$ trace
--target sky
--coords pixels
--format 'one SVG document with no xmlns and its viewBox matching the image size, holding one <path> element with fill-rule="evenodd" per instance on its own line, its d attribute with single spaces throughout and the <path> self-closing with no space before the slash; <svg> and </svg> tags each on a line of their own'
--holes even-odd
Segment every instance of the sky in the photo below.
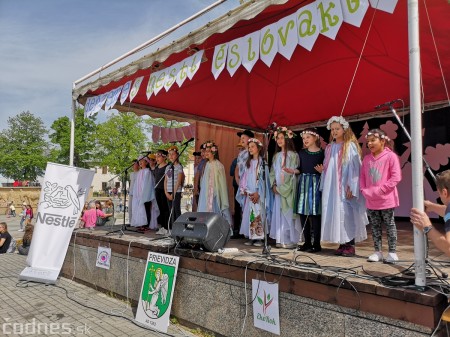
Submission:
<svg viewBox="0 0 450 337">
<path fill-rule="evenodd" d="M 27 110 L 37 117 L 41 118 L 47 128 L 58 118 L 71 115 L 71 94 L 73 82 L 133 49 L 215 2 L 215 0 L 77 0 L 0 0 L 0 131 L 7 128 L 7 119 Z M 223 14 L 239 5 L 239 0 L 229 0 L 190 24 L 189 24 L 151 48 L 119 65 L 123 65 L 149 53 L 159 46 L 165 45 Z"/>
</svg>

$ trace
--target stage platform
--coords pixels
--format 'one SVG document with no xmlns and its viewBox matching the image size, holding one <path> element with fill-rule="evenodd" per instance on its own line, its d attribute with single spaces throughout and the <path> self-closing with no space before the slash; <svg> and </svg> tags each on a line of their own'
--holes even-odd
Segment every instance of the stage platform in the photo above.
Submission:
<svg viewBox="0 0 450 337">
<path fill-rule="evenodd" d="M 306 253 L 272 247 L 270 254 L 262 254 L 262 248 L 244 245 L 245 239 L 232 239 L 226 244 L 227 248 L 238 248 L 237 252 L 218 254 L 176 247 L 172 238 L 162 238 L 151 231 L 144 234 L 127 231 L 122 235 L 118 233 L 108 234 L 107 228 L 96 229 L 91 232 L 81 228 L 74 232 L 62 271 L 64 276 L 128 299 L 135 305 L 139 296 L 148 250 L 180 256 L 180 262 L 173 303 L 172 314 L 185 324 L 191 324 L 214 332 L 216 336 L 271 336 L 272 334 L 254 327 L 251 292 L 251 280 L 256 279 L 279 283 L 281 336 L 429 336 L 438 324 L 442 313 L 448 304 L 446 293 L 448 282 L 440 273 L 427 266 L 429 274 L 427 285 L 435 285 L 420 292 L 414 285 L 414 261 L 412 225 L 406 222 L 398 222 L 398 245 L 397 252 L 401 261 L 396 264 L 372 263 L 365 260 L 374 251 L 371 236 L 365 241 L 357 244 L 356 257 L 340 257 L 333 254 L 338 245 L 322 244 L 323 250 L 318 253 Z M 98 246 L 110 247 L 112 251 L 111 270 L 96 268 L 95 263 Z M 450 260 L 431 246 L 429 252 L 430 261 L 445 273 L 450 273 Z M 385 233 L 382 246 L 387 249 Z"/>
</svg>

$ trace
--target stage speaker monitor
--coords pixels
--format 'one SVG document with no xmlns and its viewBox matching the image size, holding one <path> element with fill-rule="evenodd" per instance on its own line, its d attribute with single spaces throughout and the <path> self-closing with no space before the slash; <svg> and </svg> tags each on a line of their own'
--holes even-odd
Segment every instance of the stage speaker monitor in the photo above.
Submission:
<svg viewBox="0 0 450 337">
<path fill-rule="evenodd" d="M 171 236 L 177 240 L 191 244 L 201 244 L 207 251 L 216 252 L 223 247 L 228 242 L 230 235 L 230 226 L 226 220 L 221 215 L 210 212 L 186 212 L 177 218 L 172 227 Z"/>
</svg>

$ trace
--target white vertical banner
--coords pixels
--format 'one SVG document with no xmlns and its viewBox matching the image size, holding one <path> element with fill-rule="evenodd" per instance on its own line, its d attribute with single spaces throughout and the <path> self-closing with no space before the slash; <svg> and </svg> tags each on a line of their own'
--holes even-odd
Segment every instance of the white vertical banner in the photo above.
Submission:
<svg viewBox="0 0 450 337">
<path fill-rule="evenodd" d="M 270 67 L 278 51 L 277 24 L 278 23 L 274 23 L 265 27 L 260 30 L 260 57 L 263 62 L 269 67 Z"/>
<path fill-rule="evenodd" d="M 394 11 L 397 4 L 398 0 L 370 0 L 370 3 L 372 7 L 378 9 L 392 14 Z"/>
<path fill-rule="evenodd" d="M 251 34 L 246 35 L 243 39 L 242 54 L 242 64 L 247 70 L 250 73 L 253 67 L 259 59 L 259 52 L 260 34 L 259 30 Z"/>
<path fill-rule="evenodd" d="M 141 84 L 143 80 L 144 76 L 143 76 L 136 78 L 134 82 L 130 91 L 129 99 L 131 103 L 132 101 L 137 94 L 139 90 Z"/>
<path fill-rule="evenodd" d="M 264 281 L 253 279 L 252 282 L 252 298 L 254 298 L 253 304 L 254 326 L 261 329 L 275 334 L 280 335 L 279 305 L 279 292 L 278 283 L 269 283 Z"/>
<path fill-rule="evenodd" d="M 344 22 L 345 22 L 357 27 L 361 27 L 360 26 L 369 6 L 368 0 L 351 1 L 345 0 L 341 0 L 341 6 L 343 14 Z"/>
<path fill-rule="evenodd" d="M 144 325 L 162 332 L 167 333 L 168 328 L 172 302 L 176 279 L 179 260 L 179 257 L 161 254 L 149 251 L 144 274 L 135 320 Z"/>
<path fill-rule="evenodd" d="M 216 81 L 218 77 L 225 67 L 226 65 L 227 55 L 228 49 L 228 45 L 226 42 L 225 44 L 217 45 L 214 50 L 213 58 L 212 63 L 212 68 L 211 70 Z"/>
<path fill-rule="evenodd" d="M 296 12 L 297 22 L 297 26 L 298 44 L 300 45 L 309 51 L 311 51 L 319 35 L 320 25 L 320 21 L 317 10 L 317 6 L 316 1 L 310 4 L 302 7 Z"/>
<path fill-rule="evenodd" d="M 297 38 L 297 32 L 296 15 L 295 13 L 286 17 L 285 17 L 277 22 L 278 47 L 278 52 L 282 55 L 288 60 L 290 60 L 292 55 L 294 51 L 297 46 L 298 39 Z"/>
<path fill-rule="evenodd" d="M 109 269 L 111 265 L 111 248 L 109 247 L 103 247 L 99 246 L 97 250 L 97 260 L 95 264 L 97 267 L 105 269 Z"/>
<path fill-rule="evenodd" d="M 197 52 L 188 59 L 188 63 L 189 65 L 187 68 L 187 75 L 190 80 L 192 80 L 193 77 L 196 73 L 200 67 L 202 59 L 204 52 L 204 50 L 201 50 Z"/>
<path fill-rule="evenodd" d="M 47 163 L 47 166 L 39 200 L 33 237 L 27 260 L 28 267 L 23 270 L 19 277 L 20 280 L 28 280 L 46 283 L 55 283 L 65 258 L 73 230 L 78 221 L 95 173 L 94 171 L 80 168 L 52 163 Z"/>
<path fill-rule="evenodd" d="M 242 55 L 244 40 L 245 36 L 244 38 L 235 39 L 228 44 L 228 51 L 227 64 L 226 66 L 229 73 L 232 78 L 233 76 L 239 67 L 242 63 Z"/>
<path fill-rule="evenodd" d="M 104 93 L 96 97 L 96 105 L 94 109 L 94 113 L 95 113 L 101 110 L 102 106 L 105 104 L 107 97 L 108 93 Z"/>
<path fill-rule="evenodd" d="M 320 33 L 325 36 L 333 40 L 335 40 L 337 34 L 343 22 L 343 15 L 340 0 L 317 0 L 317 5 L 319 17 L 321 18 Z"/>
<path fill-rule="evenodd" d="M 129 81 L 124 84 L 120 97 L 120 102 L 122 106 L 123 104 L 127 98 L 131 88 L 131 85 L 132 81 Z"/>
</svg>

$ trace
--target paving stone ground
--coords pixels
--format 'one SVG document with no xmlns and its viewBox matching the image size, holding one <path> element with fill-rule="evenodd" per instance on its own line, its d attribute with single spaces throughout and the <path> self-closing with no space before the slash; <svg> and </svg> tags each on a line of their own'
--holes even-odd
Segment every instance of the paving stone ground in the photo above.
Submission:
<svg viewBox="0 0 450 337">
<path fill-rule="evenodd" d="M 170 324 L 167 334 L 141 327 L 133 323 L 135 312 L 126 302 L 112 297 L 66 278 L 59 278 L 56 285 L 46 285 L 37 283 L 18 281 L 19 273 L 26 267 L 26 256 L 15 254 L 0 254 L 0 336 L 102 336 L 131 336 L 135 337 L 146 336 L 162 336 L 195 337 L 188 329 L 178 324 Z M 0 221 L 7 221 L 8 229 L 15 239 L 21 238 L 24 233 L 16 231 L 19 227 L 19 218 L 8 218 L 4 215 L 0 215 Z"/>
</svg>

